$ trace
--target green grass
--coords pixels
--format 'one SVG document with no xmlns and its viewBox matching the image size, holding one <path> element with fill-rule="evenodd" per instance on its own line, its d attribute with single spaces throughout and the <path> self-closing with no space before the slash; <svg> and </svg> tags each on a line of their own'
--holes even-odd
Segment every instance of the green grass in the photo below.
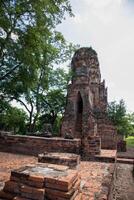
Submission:
<svg viewBox="0 0 134 200">
<path fill-rule="evenodd" d="M 127 146 L 130 147 L 134 147 L 134 136 L 130 136 L 126 138 Z"/>
</svg>

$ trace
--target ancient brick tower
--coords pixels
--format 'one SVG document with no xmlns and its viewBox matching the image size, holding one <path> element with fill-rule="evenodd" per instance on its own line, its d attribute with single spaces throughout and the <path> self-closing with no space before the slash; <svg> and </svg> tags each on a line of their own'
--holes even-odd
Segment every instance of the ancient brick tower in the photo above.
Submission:
<svg viewBox="0 0 134 200">
<path fill-rule="evenodd" d="M 107 106 L 107 88 L 105 88 L 105 81 L 101 82 L 101 77 L 98 59 L 97 54 L 91 47 L 89 48 L 81 48 L 75 52 L 71 63 L 73 75 L 72 78 L 72 83 L 68 86 L 67 103 L 65 112 L 61 129 L 61 134 L 64 138 L 67 133 L 74 138 L 82 138 L 82 145 L 83 151 L 87 151 L 90 145 L 89 143 L 97 143 L 94 146 L 97 154 L 100 150 L 99 136 L 103 138 L 102 144 L 104 143 L 103 130 L 104 132 L 108 131 L 106 134 L 110 137 L 110 142 L 114 140 L 113 137 L 114 137 L 115 129 L 112 125 L 107 118 L 106 114 Z M 109 134 L 109 127 L 111 131 Z M 112 132 L 112 137 L 111 135 Z"/>
</svg>

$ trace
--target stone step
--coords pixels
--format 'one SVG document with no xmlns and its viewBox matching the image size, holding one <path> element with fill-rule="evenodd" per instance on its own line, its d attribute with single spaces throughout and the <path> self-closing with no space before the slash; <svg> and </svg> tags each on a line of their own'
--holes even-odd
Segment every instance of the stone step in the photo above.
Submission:
<svg viewBox="0 0 134 200">
<path fill-rule="evenodd" d="M 70 167 L 71 168 L 76 168 L 80 163 L 80 156 L 76 154 L 68 153 L 63 153 L 52 152 L 48 153 L 40 154 L 38 156 L 38 162 L 45 163 L 55 164 L 60 165 L 65 165 Z"/>
<path fill-rule="evenodd" d="M 117 152 L 117 158 L 130 159 L 134 159 L 134 155 L 130 154 L 131 155 L 119 155 Z"/>
<path fill-rule="evenodd" d="M 115 150 L 106 150 L 102 149 L 101 152 L 101 154 L 100 155 L 96 155 L 95 158 L 96 161 L 105 162 L 115 163 L 117 159 L 117 155 L 116 157 L 117 151 Z"/>
<path fill-rule="evenodd" d="M 134 159 L 130 159 L 122 158 L 117 158 L 117 163 L 131 164 L 134 164 Z"/>
</svg>

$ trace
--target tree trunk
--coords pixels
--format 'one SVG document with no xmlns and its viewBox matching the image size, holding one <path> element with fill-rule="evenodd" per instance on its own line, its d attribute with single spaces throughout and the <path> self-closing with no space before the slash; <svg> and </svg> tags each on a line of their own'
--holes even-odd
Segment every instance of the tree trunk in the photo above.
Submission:
<svg viewBox="0 0 134 200">
<path fill-rule="evenodd" d="M 55 121 L 57 117 L 57 114 L 52 113 L 52 117 L 51 120 L 52 128 L 54 125 Z"/>
<path fill-rule="evenodd" d="M 32 130 L 32 119 L 33 111 L 30 112 L 29 123 L 29 130 L 28 130 L 31 134 Z"/>
<path fill-rule="evenodd" d="M 32 132 L 36 131 L 35 130 L 36 120 L 37 122 L 38 116 L 38 112 L 34 118 L 32 126 Z"/>
</svg>

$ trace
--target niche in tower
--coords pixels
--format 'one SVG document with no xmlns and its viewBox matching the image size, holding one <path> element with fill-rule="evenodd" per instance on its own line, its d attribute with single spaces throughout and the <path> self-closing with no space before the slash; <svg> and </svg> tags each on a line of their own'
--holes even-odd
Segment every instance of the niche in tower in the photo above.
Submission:
<svg viewBox="0 0 134 200">
<path fill-rule="evenodd" d="M 83 108 L 83 102 L 80 92 L 78 92 L 76 106 L 76 121 L 75 130 L 75 134 L 76 136 L 74 137 L 81 138 L 82 136 L 82 122 Z"/>
</svg>

